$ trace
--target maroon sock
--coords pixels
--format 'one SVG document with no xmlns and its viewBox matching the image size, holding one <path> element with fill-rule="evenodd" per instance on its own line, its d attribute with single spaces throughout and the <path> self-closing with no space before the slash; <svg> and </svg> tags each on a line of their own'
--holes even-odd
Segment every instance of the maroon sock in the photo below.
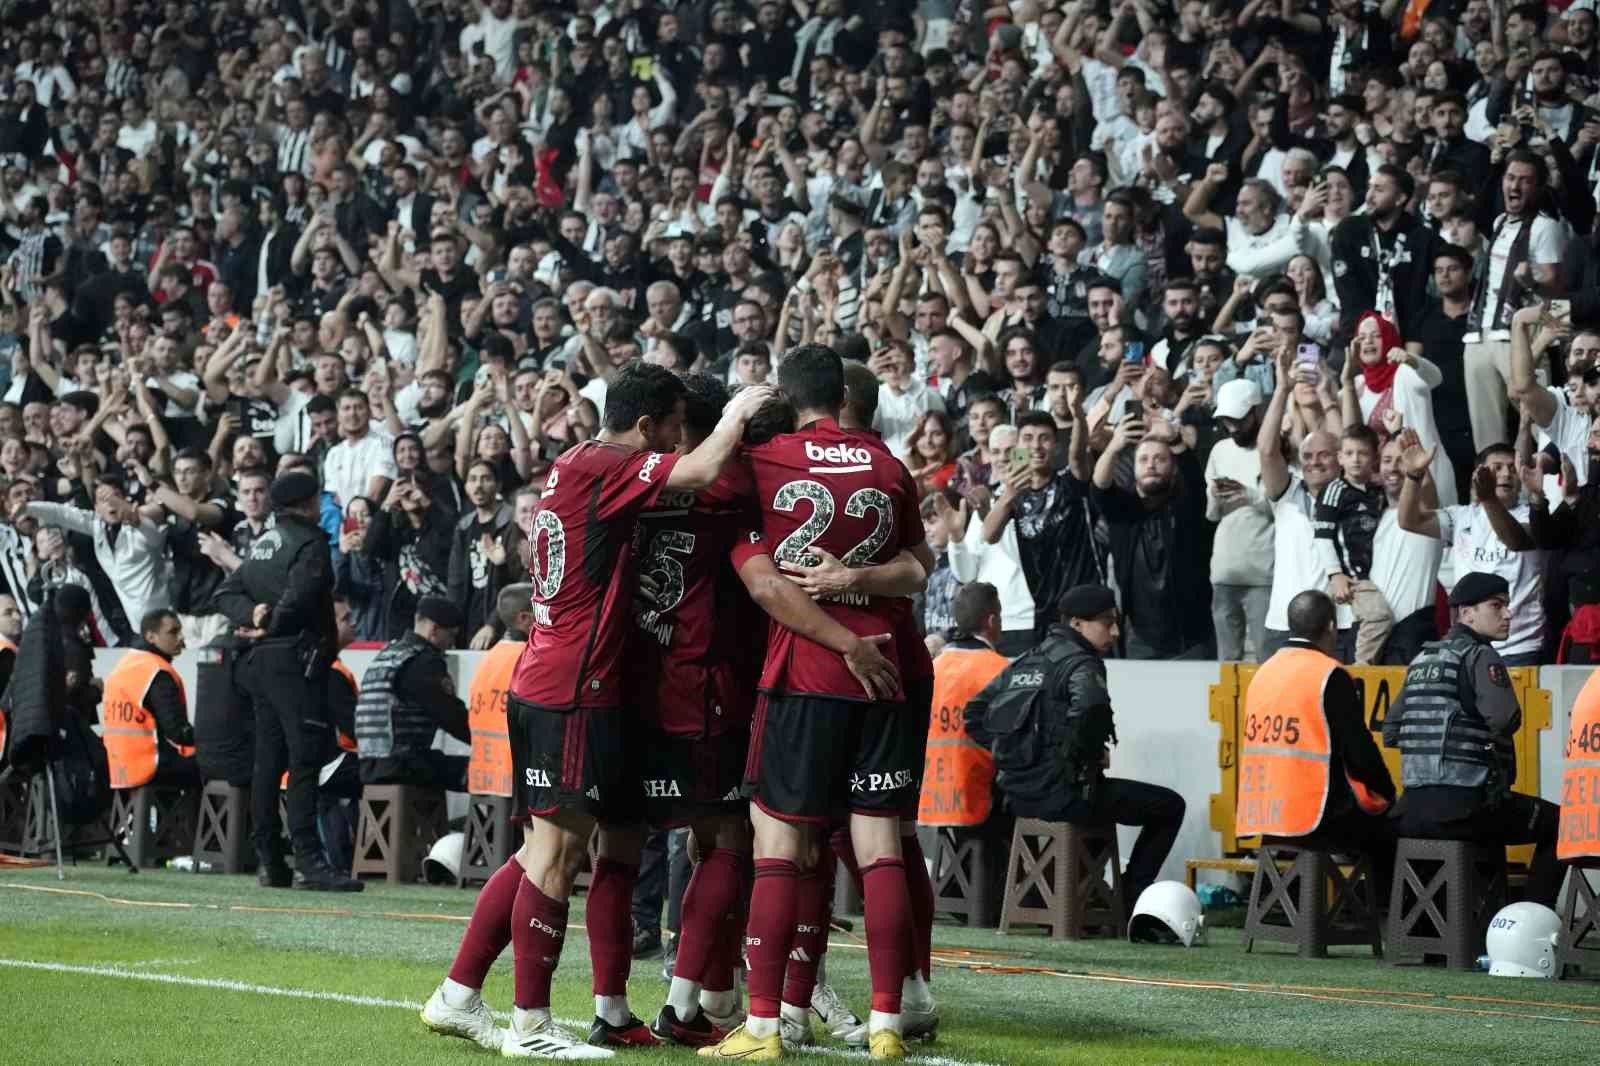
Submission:
<svg viewBox="0 0 1600 1066">
<path fill-rule="evenodd" d="M 828 940 L 828 902 L 826 897 L 832 881 L 820 868 L 801 874 L 797 882 L 795 931 L 785 975 L 783 1002 L 800 1007 L 809 1007 L 819 964 Z M 831 857 L 824 848 L 822 864 L 831 863 Z"/>
<path fill-rule="evenodd" d="M 448 975 L 449 979 L 469 988 L 480 989 L 492 964 L 510 942 L 512 933 L 512 915 L 520 882 L 524 880 L 522 867 L 514 854 L 487 881 L 476 900 L 470 921 Z"/>
<path fill-rule="evenodd" d="M 795 862 L 779 859 L 756 859 L 755 877 L 745 941 L 750 967 L 748 975 L 749 1014 L 756 1017 L 775 1018 L 779 1016 L 783 981 L 794 930 L 799 871 Z"/>
<path fill-rule="evenodd" d="M 741 855 L 734 850 L 714 849 L 703 856 L 691 875 L 683 895 L 674 976 L 703 984 L 713 957 L 717 952 L 724 920 L 737 901 L 742 889 Z M 731 988 L 731 964 L 729 978 Z"/>
<path fill-rule="evenodd" d="M 836 829 L 831 835 L 829 842 L 835 854 L 837 861 L 842 862 L 850 876 L 854 887 L 858 895 L 864 895 L 862 873 L 856 858 L 848 824 Z"/>
<path fill-rule="evenodd" d="M 569 902 L 550 899 L 524 875 L 519 883 L 512 912 L 512 941 L 514 952 L 515 1006 L 522 1009 L 549 1008 L 552 977 L 559 962 L 568 920 Z"/>
<path fill-rule="evenodd" d="M 631 901 L 639 867 L 597 857 L 594 865 L 585 908 L 585 920 L 592 966 L 594 995 L 624 996 L 632 958 Z"/>
<path fill-rule="evenodd" d="M 931 980 L 931 942 L 934 913 L 933 891 L 922 848 L 916 834 L 901 837 L 902 856 L 905 867 L 911 912 L 912 932 L 912 944 L 911 969 L 906 976 L 918 973 Z"/>
<path fill-rule="evenodd" d="M 903 862 L 898 859 L 882 859 L 864 868 L 862 872 L 869 968 L 872 989 L 871 1010 L 895 1015 L 901 1011 L 902 982 L 910 971 L 911 909 Z"/>
<path fill-rule="evenodd" d="M 734 989 L 735 971 L 741 961 L 748 914 L 740 900 L 723 916 L 717 930 L 716 940 L 701 979 L 702 989 L 715 992 L 725 991 Z"/>
</svg>

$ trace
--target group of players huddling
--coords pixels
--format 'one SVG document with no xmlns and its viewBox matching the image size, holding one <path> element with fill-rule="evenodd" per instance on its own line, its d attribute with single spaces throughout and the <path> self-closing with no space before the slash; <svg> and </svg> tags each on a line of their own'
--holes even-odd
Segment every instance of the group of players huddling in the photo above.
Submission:
<svg viewBox="0 0 1600 1066">
<path fill-rule="evenodd" d="M 550 471 L 531 539 L 532 625 L 512 681 L 507 711 L 513 761 L 527 803 L 523 846 L 484 886 L 450 973 L 422 1010 L 427 1026 L 518 1058 L 610 1058 L 615 1047 L 679 1043 L 711 1058 L 769 1060 L 810 1039 L 809 1009 L 827 934 L 836 857 L 861 881 L 872 992 L 864 1038 L 872 1058 L 903 1058 L 906 1038 L 929 1034 L 938 1021 L 927 985 L 933 898 L 914 831 L 933 672 L 909 606 L 931 566 L 911 475 L 868 428 L 877 383 L 849 390 L 845 365 L 829 347 L 804 346 L 788 354 L 777 372 L 781 390 L 748 386 L 733 397 L 708 375 L 681 379 L 658 367 L 634 363 L 609 387 L 601 435 L 565 453 Z M 631 900 L 646 824 L 690 827 L 696 865 L 684 895 L 675 967 L 666 1003 L 651 1026 L 632 1014 L 625 991 L 632 954 Z M 585 914 L 596 1015 L 586 1042 L 551 1019 L 550 991 L 567 929 L 570 894 L 598 826 Z M 502 1031 L 480 993 L 487 970 L 509 942 L 514 951 L 515 1011 Z M 748 1015 L 742 1011 L 734 975 L 742 954 L 747 963 Z M 752 842 L 754 879 L 745 908 L 745 879 Z"/>
</svg>

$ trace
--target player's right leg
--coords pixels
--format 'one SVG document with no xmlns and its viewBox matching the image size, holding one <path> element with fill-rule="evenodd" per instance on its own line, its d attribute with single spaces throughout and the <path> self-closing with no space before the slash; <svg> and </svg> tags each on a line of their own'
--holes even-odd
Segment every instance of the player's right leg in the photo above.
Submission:
<svg viewBox="0 0 1600 1066">
<path fill-rule="evenodd" d="M 746 815 L 696 818 L 691 824 L 698 860 L 684 893 L 676 959 L 666 1002 L 653 1028 L 659 1038 L 694 1047 L 719 1042 L 726 1035 L 701 1012 L 700 999 L 729 914 L 738 906 L 743 890 L 743 869 L 749 850 L 750 832 Z"/>
</svg>

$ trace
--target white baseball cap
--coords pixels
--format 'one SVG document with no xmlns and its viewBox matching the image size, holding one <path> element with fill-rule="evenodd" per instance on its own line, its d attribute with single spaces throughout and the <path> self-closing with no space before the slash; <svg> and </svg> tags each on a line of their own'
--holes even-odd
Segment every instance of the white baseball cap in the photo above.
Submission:
<svg viewBox="0 0 1600 1066">
<path fill-rule="evenodd" d="M 1218 418 L 1243 419 L 1262 402 L 1261 390 L 1254 382 L 1246 379 L 1235 379 L 1222 385 L 1217 392 L 1213 415 Z"/>
</svg>

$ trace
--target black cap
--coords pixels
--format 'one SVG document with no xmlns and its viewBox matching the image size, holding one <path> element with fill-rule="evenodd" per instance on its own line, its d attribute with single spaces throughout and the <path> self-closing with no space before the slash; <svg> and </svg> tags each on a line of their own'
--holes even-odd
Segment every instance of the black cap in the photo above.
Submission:
<svg viewBox="0 0 1600 1066">
<path fill-rule="evenodd" d="M 1060 614 L 1063 621 L 1074 619 L 1091 619 L 1116 609 L 1116 599 L 1112 590 L 1102 585 L 1085 584 L 1073 587 L 1061 599 Z"/>
<path fill-rule="evenodd" d="M 65 620 L 75 624 L 89 615 L 92 610 L 92 601 L 88 591 L 76 584 L 64 584 L 57 587 L 53 594 L 54 603 L 58 614 Z"/>
<path fill-rule="evenodd" d="M 416 615 L 445 628 L 460 629 L 465 621 L 463 610 L 450 599 L 438 596 L 426 596 L 420 600 L 416 609 Z"/>
<path fill-rule="evenodd" d="M 1496 596 L 1509 596 L 1509 585 L 1505 578 L 1495 574 L 1483 572 L 1472 572 L 1465 575 L 1458 580 L 1450 596 L 1450 606 L 1457 607 L 1474 606 Z"/>
<path fill-rule="evenodd" d="M 273 482 L 270 489 L 270 498 L 272 505 L 276 508 L 292 507 L 318 495 L 320 488 L 317 481 L 311 474 L 298 470 L 285 473 L 277 477 Z"/>
</svg>

